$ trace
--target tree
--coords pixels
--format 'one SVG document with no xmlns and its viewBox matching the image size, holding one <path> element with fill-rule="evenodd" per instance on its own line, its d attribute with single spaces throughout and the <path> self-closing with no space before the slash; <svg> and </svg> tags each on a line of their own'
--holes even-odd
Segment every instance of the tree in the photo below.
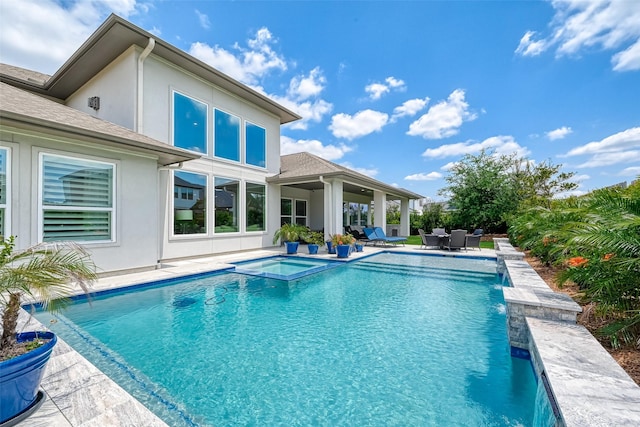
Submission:
<svg viewBox="0 0 640 427">
<path fill-rule="evenodd" d="M 504 155 L 497 156 L 484 150 L 477 155 L 467 155 L 452 167 L 449 174 L 445 179 L 448 185 L 439 191 L 440 195 L 449 196 L 449 205 L 454 208 L 452 221 L 456 223 L 466 224 L 467 228 L 482 228 L 488 231 L 501 231 L 506 230 L 505 215 L 514 212 L 518 206 L 515 190 L 509 171 L 516 160 L 515 155 L 508 156 Z"/>
<path fill-rule="evenodd" d="M 450 170 L 450 174 L 445 178 L 448 184 L 439 193 L 450 197 L 449 203 L 455 209 L 452 215 L 452 222 L 467 228 L 482 228 L 490 232 L 505 232 L 508 219 L 525 207 L 540 206 L 549 208 L 554 197 L 561 193 L 575 189 L 578 185 L 570 180 L 575 173 L 561 172 L 561 165 L 553 165 L 549 160 L 535 165 L 533 161 L 518 156 L 514 153 L 510 155 L 498 155 L 493 151 L 482 150 L 478 155 L 467 155 Z"/>
</svg>

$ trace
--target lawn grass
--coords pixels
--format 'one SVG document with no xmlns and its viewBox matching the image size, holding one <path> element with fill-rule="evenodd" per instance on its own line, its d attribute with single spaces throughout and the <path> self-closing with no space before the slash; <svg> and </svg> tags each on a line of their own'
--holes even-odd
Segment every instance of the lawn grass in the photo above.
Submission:
<svg viewBox="0 0 640 427">
<path fill-rule="evenodd" d="M 419 235 L 412 235 L 414 236 L 409 236 L 408 235 L 406 244 L 413 245 L 421 245 L 421 239 Z M 494 245 L 493 241 L 481 241 L 480 244 L 480 248 L 494 249 Z"/>
</svg>

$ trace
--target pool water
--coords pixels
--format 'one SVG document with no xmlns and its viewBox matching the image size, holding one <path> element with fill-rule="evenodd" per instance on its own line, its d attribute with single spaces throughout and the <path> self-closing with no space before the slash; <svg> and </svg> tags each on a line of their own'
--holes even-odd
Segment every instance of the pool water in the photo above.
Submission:
<svg viewBox="0 0 640 427">
<path fill-rule="evenodd" d="M 294 280 L 310 274 L 314 274 L 320 271 L 338 266 L 340 264 L 334 261 L 318 260 L 294 257 L 273 257 L 254 261 L 240 263 L 236 266 L 235 271 L 240 273 L 283 280 Z"/>
<path fill-rule="evenodd" d="M 65 340 L 171 425 L 262 426 L 432 426 L 451 425 L 480 426 L 526 426 L 534 424 L 536 381 L 529 361 L 511 357 L 506 335 L 504 303 L 494 261 L 442 257 L 381 254 L 289 282 L 232 273 L 220 274 L 93 299 L 91 303 L 75 302 L 52 328 Z M 48 325 L 50 314 L 38 312 L 37 317 Z"/>
</svg>

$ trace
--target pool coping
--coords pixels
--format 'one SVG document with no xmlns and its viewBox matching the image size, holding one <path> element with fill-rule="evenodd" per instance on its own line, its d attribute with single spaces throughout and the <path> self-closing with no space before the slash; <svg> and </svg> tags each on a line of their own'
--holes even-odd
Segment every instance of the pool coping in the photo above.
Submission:
<svg viewBox="0 0 640 427">
<path fill-rule="evenodd" d="M 166 423 L 66 343 L 59 337 L 47 367 L 41 386 L 47 397 L 41 407 L 32 415 L 20 423 L 20 427 L 58 427 L 139 425 L 165 427 Z M 276 256 L 287 256 L 282 248 L 274 248 L 185 260 L 169 261 L 159 269 L 100 278 L 92 288 L 92 294 L 118 292 L 129 287 L 142 287 L 161 282 L 169 282 L 177 279 L 218 273 L 232 270 L 237 262 Z M 366 246 L 364 252 L 354 252 L 348 259 L 339 259 L 334 255 L 327 254 L 309 255 L 301 252 L 294 256 L 302 258 L 328 259 L 338 262 L 351 262 L 385 252 L 419 255 L 489 259 L 495 259 L 495 251 L 488 249 L 467 253 L 420 249 L 416 246 L 374 247 Z M 19 331 L 47 329 L 45 325 L 29 315 L 25 310 L 21 310 L 19 321 Z"/>
<path fill-rule="evenodd" d="M 576 323 L 576 315 L 583 309 L 567 295 L 553 292 L 532 267 L 523 259 L 524 254 L 518 251 L 505 239 L 494 239 L 499 272 L 507 278 L 512 287 L 503 289 L 507 311 L 508 332 L 511 346 L 529 351 L 537 377 L 545 382 L 551 405 L 557 418 L 556 425 L 571 427 L 596 426 L 640 426 L 640 388 L 586 328 Z"/>
</svg>

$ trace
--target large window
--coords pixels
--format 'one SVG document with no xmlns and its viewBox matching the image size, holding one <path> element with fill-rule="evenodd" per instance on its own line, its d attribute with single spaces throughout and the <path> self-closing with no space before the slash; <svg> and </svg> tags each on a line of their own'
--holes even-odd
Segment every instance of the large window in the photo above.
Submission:
<svg viewBox="0 0 640 427">
<path fill-rule="evenodd" d="M 283 198 L 281 200 L 281 218 L 280 225 L 288 224 L 292 224 L 293 218 L 293 199 Z"/>
<path fill-rule="evenodd" d="M 307 200 L 295 200 L 295 220 L 296 224 L 307 226 Z"/>
<path fill-rule="evenodd" d="M 174 91 L 173 97 L 174 117 L 174 146 L 205 154 L 207 153 L 207 106 L 208 105 Z"/>
<path fill-rule="evenodd" d="M 248 183 L 246 185 L 246 231 L 265 231 L 265 186 L 260 184 Z"/>
<path fill-rule="evenodd" d="M 207 175 L 181 171 L 174 171 L 174 234 L 201 234 L 206 233 L 206 205 L 207 183 Z"/>
<path fill-rule="evenodd" d="M 0 147 L 0 235 L 7 236 L 9 233 L 7 221 L 7 202 L 9 199 L 7 193 L 10 187 L 8 179 L 9 175 L 8 158 L 8 150 Z"/>
<path fill-rule="evenodd" d="M 239 180 L 216 177 L 214 180 L 215 194 L 215 232 L 220 233 L 239 232 L 238 221 L 238 206 L 239 184 Z"/>
<path fill-rule="evenodd" d="M 265 129 L 256 125 L 250 123 L 246 123 L 245 128 L 246 150 L 246 163 L 252 165 L 262 167 L 266 167 L 266 133 Z"/>
<path fill-rule="evenodd" d="M 353 225 L 366 226 L 367 224 L 368 212 L 369 204 L 349 203 L 348 214 L 348 222 L 345 222 L 345 225 Z"/>
<path fill-rule="evenodd" d="M 114 241 L 113 218 L 114 214 L 115 164 L 47 154 L 42 154 L 41 159 L 41 173 L 42 241 L 66 240 L 83 241 Z"/>
<path fill-rule="evenodd" d="M 214 134 L 215 156 L 218 157 L 240 162 L 240 119 L 237 117 L 216 109 L 214 114 L 215 124 Z"/>
</svg>

